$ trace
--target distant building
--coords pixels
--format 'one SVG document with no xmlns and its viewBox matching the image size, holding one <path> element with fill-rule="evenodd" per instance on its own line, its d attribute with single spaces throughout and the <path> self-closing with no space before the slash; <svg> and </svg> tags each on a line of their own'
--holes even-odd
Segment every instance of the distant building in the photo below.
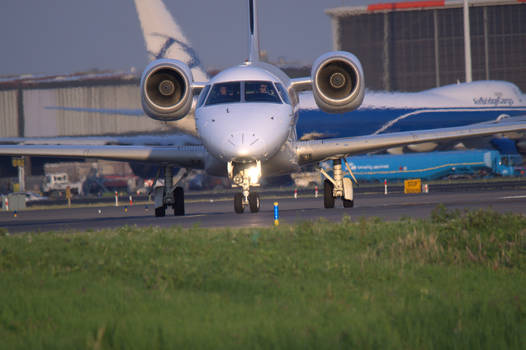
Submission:
<svg viewBox="0 0 526 350">
<path fill-rule="evenodd" d="M 463 0 L 452 1 L 436 0 L 371 5 L 364 7 L 343 7 L 325 10 L 333 22 L 333 49 L 350 51 L 359 58 L 363 66 L 367 88 L 374 90 L 401 91 L 416 91 L 454 83 L 465 80 L 463 13 Z M 522 91 L 526 91 L 526 0 L 470 0 L 470 22 L 473 80 L 503 80 L 515 83 Z"/>
<path fill-rule="evenodd" d="M 21 137 L 89 136 L 131 134 L 145 132 L 162 132 L 169 129 L 165 124 L 143 116 L 130 116 L 111 113 L 112 109 L 142 110 L 139 91 L 139 79 L 135 74 L 123 72 L 88 72 L 67 75 L 47 76 L 26 75 L 11 77 L 0 77 L 0 138 Z M 51 158 L 25 157 L 26 175 L 42 175 L 44 163 L 57 160 Z M 11 166 L 11 157 L 3 156 L 0 159 L 0 177 L 17 176 L 17 169 Z M 58 109 L 56 107 L 86 108 L 82 111 L 70 111 Z M 103 114 L 90 112 L 89 109 L 102 109 L 108 112 Z"/>
<path fill-rule="evenodd" d="M 142 110 L 141 106 L 137 76 L 131 73 L 111 72 L 97 72 L 95 73 L 80 73 L 69 75 L 47 76 L 34 76 L 30 75 L 16 77 L 0 78 L 0 137 L 40 137 L 108 135 L 132 133 L 148 131 L 157 131 L 165 129 L 163 124 L 143 116 L 131 116 L 112 114 L 110 110 Z M 85 108 L 85 110 L 76 112 L 59 109 L 55 107 Z M 103 114 L 90 112 L 89 109 L 101 109 L 107 112 Z"/>
</svg>

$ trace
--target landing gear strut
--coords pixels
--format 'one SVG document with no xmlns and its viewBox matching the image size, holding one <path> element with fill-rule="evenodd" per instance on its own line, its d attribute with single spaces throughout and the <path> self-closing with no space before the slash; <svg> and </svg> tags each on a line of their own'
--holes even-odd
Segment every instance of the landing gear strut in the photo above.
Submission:
<svg viewBox="0 0 526 350">
<path fill-rule="evenodd" d="M 182 187 L 173 187 L 173 181 L 172 166 L 164 166 L 164 186 L 159 186 L 154 189 L 155 217 L 164 217 L 166 214 L 166 210 L 169 206 L 173 208 L 175 216 L 185 216 L 184 195 L 184 191 Z M 154 187 L 159 175 L 159 171 L 154 182 Z M 180 180 L 182 175 L 177 178 Z"/>
<path fill-rule="evenodd" d="M 326 179 L 324 181 L 324 208 L 334 208 L 335 204 L 335 198 L 341 198 L 345 208 L 350 208 L 354 206 L 353 186 L 351 179 L 343 176 L 344 174 L 342 170 L 342 160 L 345 164 L 347 169 L 352 177 L 356 181 L 348 164 L 345 159 L 335 159 L 337 160 L 333 160 L 333 173 L 334 177 L 331 177 L 325 170 L 321 169 L 321 172 Z"/>
<path fill-rule="evenodd" d="M 242 191 L 243 192 L 234 194 L 234 209 L 236 213 L 240 214 L 244 212 L 245 205 L 249 207 L 251 213 L 255 213 L 259 211 L 260 207 L 260 195 L 256 192 L 251 192 L 251 187 L 259 187 L 260 185 L 259 181 L 261 177 L 261 161 L 257 161 L 254 163 L 249 163 L 235 164 L 231 162 L 228 163 L 227 168 L 229 177 L 232 182 L 232 187 L 241 187 Z"/>
</svg>

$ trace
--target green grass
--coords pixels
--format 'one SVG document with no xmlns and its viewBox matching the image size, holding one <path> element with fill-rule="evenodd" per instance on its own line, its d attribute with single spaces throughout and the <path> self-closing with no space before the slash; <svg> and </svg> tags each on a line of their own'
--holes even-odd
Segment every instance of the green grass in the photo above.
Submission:
<svg viewBox="0 0 526 350">
<path fill-rule="evenodd" d="M 398 222 L 385 222 L 375 219 L 352 222 L 348 219 L 336 224 L 321 221 L 274 228 L 232 229 L 173 228 L 169 229 L 126 227 L 120 229 L 76 234 L 58 233 L 12 236 L 0 231 L 0 349 L 49 349 L 284 348 L 432 349 L 455 348 L 518 349 L 526 347 L 526 217 L 488 212 L 451 212 L 440 206 L 428 221 L 402 220 Z"/>
</svg>

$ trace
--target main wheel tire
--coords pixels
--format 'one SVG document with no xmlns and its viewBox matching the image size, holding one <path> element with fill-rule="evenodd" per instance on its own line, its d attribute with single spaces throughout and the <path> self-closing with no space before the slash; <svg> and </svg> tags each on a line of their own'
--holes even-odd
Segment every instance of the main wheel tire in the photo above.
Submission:
<svg viewBox="0 0 526 350">
<path fill-rule="evenodd" d="M 327 208 L 334 208 L 335 204 L 335 200 L 333 196 L 333 192 L 334 186 L 328 179 L 324 180 L 324 207 Z"/>
<path fill-rule="evenodd" d="M 235 212 L 239 214 L 243 213 L 244 209 L 243 202 L 243 194 L 241 193 L 236 193 L 234 196 L 234 206 Z"/>
<path fill-rule="evenodd" d="M 164 217 L 166 213 L 166 209 L 164 206 L 162 207 L 155 208 L 155 216 L 158 217 Z"/>
<path fill-rule="evenodd" d="M 184 194 L 184 189 L 181 187 L 176 187 L 173 193 L 175 202 L 173 206 L 175 216 L 183 216 L 185 215 Z"/>
<path fill-rule="evenodd" d="M 260 199 L 259 194 L 254 192 L 249 194 L 248 198 L 250 209 L 251 212 L 254 213 L 258 212 L 260 208 Z"/>
<path fill-rule="evenodd" d="M 346 208 L 352 208 L 354 205 L 354 201 L 352 200 L 347 200 L 343 198 L 342 197 L 343 207 Z"/>
</svg>

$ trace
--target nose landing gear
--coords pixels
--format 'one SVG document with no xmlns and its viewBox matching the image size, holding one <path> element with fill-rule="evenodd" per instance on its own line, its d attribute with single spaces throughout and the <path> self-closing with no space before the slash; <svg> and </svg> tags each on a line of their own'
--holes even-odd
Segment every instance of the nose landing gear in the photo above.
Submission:
<svg viewBox="0 0 526 350">
<path fill-rule="evenodd" d="M 252 163 L 235 164 L 229 161 L 227 167 L 229 178 L 232 182 L 232 187 L 241 187 L 243 192 L 234 194 L 234 209 L 236 213 L 240 214 L 244 212 L 244 208 L 248 205 L 250 212 L 254 213 L 258 212 L 260 208 L 260 197 L 258 193 L 250 191 L 251 187 L 259 187 L 260 185 L 259 181 L 261 177 L 261 162 L 256 160 L 256 164 Z"/>
<path fill-rule="evenodd" d="M 255 213 L 259 211 L 260 207 L 260 198 L 258 193 L 254 192 L 248 194 L 246 198 L 243 193 L 236 193 L 234 196 L 234 209 L 236 213 L 240 214 L 244 212 L 245 205 L 250 208 L 250 212 Z"/>
</svg>

